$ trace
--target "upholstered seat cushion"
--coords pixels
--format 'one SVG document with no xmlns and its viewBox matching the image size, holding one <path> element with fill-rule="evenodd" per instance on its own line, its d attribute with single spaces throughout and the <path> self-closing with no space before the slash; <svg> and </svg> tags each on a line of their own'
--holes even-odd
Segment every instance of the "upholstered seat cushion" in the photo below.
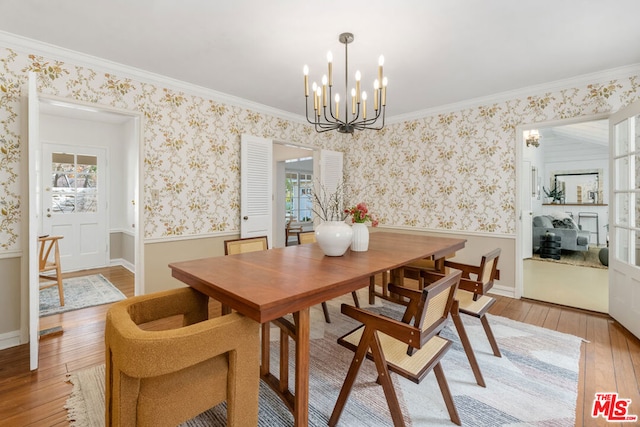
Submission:
<svg viewBox="0 0 640 427">
<path fill-rule="evenodd" d="M 456 298 L 459 302 L 459 311 L 468 314 L 473 315 L 477 317 L 485 313 L 495 302 L 495 298 L 484 295 L 479 295 L 475 301 L 473 299 L 474 293 L 459 288 L 456 293 Z"/>
<path fill-rule="evenodd" d="M 438 353 L 445 350 L 451 343 L 450 341 L 437 335 L 434 336 L 422 346 L 422 348 L 416 351 L 411 356 L 407 355 L 408 344 L 378 331 L 378 335 L 385 359 L 389 365 L 390 369 L 397 368 L 410 372 L 413 376 L 421 379 L 423 375 L 427 370 L 429 361 Z M 365 326 L 361 326 L 342 339 L 356 347 L 359 343 Z M 367 353 L 371 355 L 370 348 Z"/>
</svg>

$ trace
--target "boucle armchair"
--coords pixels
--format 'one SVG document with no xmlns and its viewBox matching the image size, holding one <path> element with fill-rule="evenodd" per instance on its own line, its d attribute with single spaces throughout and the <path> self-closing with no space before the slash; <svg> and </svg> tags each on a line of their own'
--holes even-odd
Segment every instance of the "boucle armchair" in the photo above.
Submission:
<svg viewBox="0 0 640 427">
<path fill-rule="evenodd" d="M 227 401 L 227 426 L 257 425 L 258 409 L 260 343 L 258 323 L 238 313 L 208 319 L 208 297 L 190 288 L 181 288 L 130 298 L 113 304 L 107 314 L 105 332 L 106 359 L 105 398 L 106 426 L 175 426 L 222 402 Z M 175 329 L 163 330 L 143 330 L 139 325 L 177 315 L 183 315 L 183 326 Z"/>
</svg>

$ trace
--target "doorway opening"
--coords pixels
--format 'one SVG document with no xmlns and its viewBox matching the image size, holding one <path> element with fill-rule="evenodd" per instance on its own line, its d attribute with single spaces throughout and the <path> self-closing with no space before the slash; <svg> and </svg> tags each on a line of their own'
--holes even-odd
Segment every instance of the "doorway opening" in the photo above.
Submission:
<svg viewBox="0 0 640 427">
<path fill-rule="evenodd" d="M 609 126 L 607 118 L 599 117 L 587 121 L 577 122 L 566 121 L 525 127 L 525 132 L 537 131 L 540 137 L 535 143 L 528 143 L 523 135 L 523 153 L 521 165 L 525 179 L 521 180 L 521 198 L 522 226 L 519 231 L 522 244 L 522 297 L 600 312 L 607 313 L 609 296 L 607 260 L 606 255 L 601 262 L 600 252 L 607 253 L 609 206 Z M 549 233 L 556 235 L 550 238 Z"/>
<path fill-rule="evenodd" d="M 278 143 L 276 141 L 273 145 L 274 177 L 274 186 L 275 202 L 273 208 L 274 212 L 274 247 L 281 247 L 297 243 L 296 231 L 308 231 L 313 230 L 311 203 L 309 196 L 315 179 L 313 158 L 315 149 L 295 145 Z"/>
</svg>

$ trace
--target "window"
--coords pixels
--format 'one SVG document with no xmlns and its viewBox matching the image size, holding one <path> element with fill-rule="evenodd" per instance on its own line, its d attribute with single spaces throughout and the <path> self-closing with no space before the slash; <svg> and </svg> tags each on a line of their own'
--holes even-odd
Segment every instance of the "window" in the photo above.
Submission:
<svg viewBox="0 0 640 427">
<path fill-rule="evenodd" d="M 61 153 L 52 153 L 52 189 L 51 193 L 52 201 L 52 212 L 57 213 L 79 213 L 96 212 L 97 192 L 97 156 Z"/>
<path fill-rule="evenodd" d="M 296 221 L 311 221 L 312 217 L 312 201 L 310 197 L 313 183 L 313 174 L 291 171 L 285 171 L 285 178 L 286 179 L 285 208 L 287 221 L 291 220 Z"/>
</svg>

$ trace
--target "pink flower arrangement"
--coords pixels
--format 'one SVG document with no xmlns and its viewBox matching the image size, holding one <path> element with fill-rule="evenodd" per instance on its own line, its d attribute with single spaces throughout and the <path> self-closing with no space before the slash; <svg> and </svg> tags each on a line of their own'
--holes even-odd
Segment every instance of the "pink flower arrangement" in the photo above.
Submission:
<svg viewBox="0 0 640 427">
<path fill-rule="evenodd" d="M 379 222 L 375 214 L 370 213 L 367 206 L 365 202 L 361 202 L 356 205 L 345 210 L 344 212 L 349 215 L 354 223 L 360 223 L 371 222 L 372 226 L 374 227 L 378 226 Z"/>
</svg>

